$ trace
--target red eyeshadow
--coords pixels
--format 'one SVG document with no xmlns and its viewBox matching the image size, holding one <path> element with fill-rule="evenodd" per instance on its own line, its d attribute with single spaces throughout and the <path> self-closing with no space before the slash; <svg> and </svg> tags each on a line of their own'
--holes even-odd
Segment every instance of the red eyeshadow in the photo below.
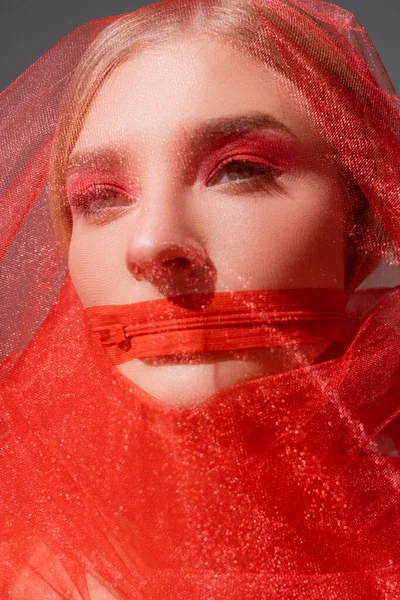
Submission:
<svg viewBox="0 0 400 600">
<path fill-rule="evenodd" d="M 137 185 L 127 174 L 122 174 L 115 171 L 95 170 L 89 170 L 91 171 L 71 175 L 67 178 L 66 187 L 67 196 L 72 205 L 74 202 L 74 198 L 85 193 L 93 186 L 112 186 L 119 188 L 127 193 L 132 194 Z"/>
<path fill-rule="evenodd" d="M 297 160 L 300 154 L 299 147 L 299 143 L 285 136 L 274 134 L 250 133 L 243 136 L 238 139 L 224 144 L 224 146 L 211 151 L 202 164 L 200 171 L 200 176 L 203 181 L 207 181 L 214 170 L 223 162 L 230 158 L 233 159 L 241 155 L 245 155 L 249 161 L 253 158 L 259 162 L 263 162 L 284 171 L 290 168 Z"/>
</svg>

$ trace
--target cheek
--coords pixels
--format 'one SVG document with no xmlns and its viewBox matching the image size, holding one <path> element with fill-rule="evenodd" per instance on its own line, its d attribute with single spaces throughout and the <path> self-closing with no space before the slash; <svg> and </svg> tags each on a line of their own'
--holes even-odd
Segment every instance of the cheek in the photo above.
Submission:
<svg viewBox="0 0 400 600">
<path fill-rule="evenodd" d="M 86 307 L 110 302 L 110 290 L 116 289 L 117 283 L 120 279 L 121 275 L 120 271 L 124 264 L 120 257 L 118 245 L 114 235 L 111 243 L 101 231 L 82 231 L 74 225 L 68 256 L 69 271 L 73 283 L 82 303 Z"/>
<path fill-rule="evenodd" d="M 327 183 L 315 178 L 288 186 L 286 195 L 234 198 L 217 204 L 211 222 L 215 223 L 210 234 L 210 254 L 217 268 L 220 289 L 307 287 L 344 287 L 344 275 L 343 221 L 338 192 L 332 190 Z"/>
<path fill-rule="evenodd" d="M 286 185 L 286 194 L 276 195 L 251 195 L 239 197 L 217 194 L 208 197 L 194 198 L 195 202 L 189 204 L 185 224 L 207 251 L 218 273 L 216 291 L 248 289 L 311 287 L 344 288 L 344 262 L 343 221 L 340 196 L 326 180 L 311 176 Z M 126 244 L 121 223 L 117 221 L 115 225 L 97 230 L 87 230 L 78 223 L 74 224 L 69 253 L 69 268 L 72 281 L 84 306 L 112 303 L 125 303 L 132 294 L 132 278 L 126 265 Z"/>
</svg>

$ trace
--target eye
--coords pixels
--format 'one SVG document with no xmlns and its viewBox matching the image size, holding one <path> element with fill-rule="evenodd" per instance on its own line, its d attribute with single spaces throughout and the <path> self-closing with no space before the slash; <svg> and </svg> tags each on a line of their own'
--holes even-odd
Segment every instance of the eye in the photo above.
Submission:
<svg viewBox="0 0 400 600">
<path fill-rule="evenodd" d="M 125 207 L 130 207 L 134 203 L 134 199 L 126 191 L 119 187 L 114 185 L 110 185 L 96 184 L 84 191 L 72 194 L 69 200 L 72 208 L 89 220 L 109 212 L 122 209 Z"/>
<path fill-rule="evenodd" d="M 252 188 L 263 189 L 276 183 L 277 178 L 283 174 L 279 169 L 263 161 L 246 160 L 234 159 L 225 162 L 212 174 L 208 181 L 209 186 L 229 184 L 245 186 L 247 189 Z"/>
</svg>

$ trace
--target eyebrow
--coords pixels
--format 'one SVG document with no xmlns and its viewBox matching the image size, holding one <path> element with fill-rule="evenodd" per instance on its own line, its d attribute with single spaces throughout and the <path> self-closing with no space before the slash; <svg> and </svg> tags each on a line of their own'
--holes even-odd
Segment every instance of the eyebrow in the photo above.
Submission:
<svg viewBox="0 0 400 600">
<path fill-rule="evenodd" d="M 297 139 L 296 135 L 283 123 L 263 112 L 256 111 L 248 114 L 209 119 L 193 127 L 182 127 L 181 136 L 188 145 L 187 151 L 195 154 L 217 144 L 221 144 L 241 135 L 264 129 L 275 130 Z M 67 168 L 67 177 L 80 171 L 95 167 L 99 169 L 120 169 L 126 167 L 128 161 L 126 152 L 122 148 L 118 150 L 107 146 L 88 150 L 84 150 L 73 153 L 70 157 Z"/>
</svg>

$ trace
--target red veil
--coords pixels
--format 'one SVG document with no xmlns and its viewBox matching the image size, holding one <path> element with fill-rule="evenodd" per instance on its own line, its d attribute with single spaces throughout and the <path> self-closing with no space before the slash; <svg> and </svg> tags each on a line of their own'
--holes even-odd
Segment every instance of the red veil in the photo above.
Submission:
<svg viewBox="0 0 400 600">
<path fill-rule="evenodd" d="M 0 508 L 0 598 L 48 600 L 62 598 L 191 599 L 318 598 L 377 599 L 400 598 L 400 496 L 398 415 L 400 391 L 400 290 L 397 286 L 400 242 L 399 169 L 399 101 L 367 34 L 350 13 L 318 0 L 253 0 L 254 9 L 287 70 L 312 109 L 321 132 L 335 152 L 354 190 L 349 195 L 349 263 L 358 282 L 346 287 L 346 295 L 322 294 L 313 307 L 321 320 L 300 328 L 305 336 L 327 336 L 337 349 L 316 362 L 224 387 L 194 407 L 163 406 L 115 368 L 124 352 L 150 323 L 150 338 L 141 345 L 142 357 L 155 345 L 161 354 L 170 347 L 170 330 L 161 327 L 166 301 L 153 305 L 161 313 L 131 312 L 126 324 L 116 308 L 109 321 L 105 309 L 91 311 L 92 328 L 69 275 L 67 261 L 53 227 L 48 200 L 48 178 L 52 141 L 68 85 L 84 52 L 117 17 L 86 23 L 62 39 L 0 95 L 1 118 L 0 223 L 1 324 L 0 337 Z M 301 346 L 302 338 L 290 336 L 294 315 L 309 311 L 312 294 L 277 292 L 271 307 L 261 293 L 256 303 L 247 305 L 246 324 L 230 319 L 225 338 L 256 346 L 267 329 L 292 353 Z M 211 343 L 218 350 L 224 302 L 209 305 L 210 322 L 193 320 L 214 332 Z M 168 0 L 140 10 L 144 20 L 151 11 L 191 10 L 193 2 Z M 290 317 L 283 329 L 268 329 L 269 320 L 285 306 Z M 175 324 L 186 315 L 184 306 L 179 314 L 168 313 Z M 196 337 L 181 338 L 180 352 Z M 359 263 L 370 278 L 357 276 Z"/>
</svg>

